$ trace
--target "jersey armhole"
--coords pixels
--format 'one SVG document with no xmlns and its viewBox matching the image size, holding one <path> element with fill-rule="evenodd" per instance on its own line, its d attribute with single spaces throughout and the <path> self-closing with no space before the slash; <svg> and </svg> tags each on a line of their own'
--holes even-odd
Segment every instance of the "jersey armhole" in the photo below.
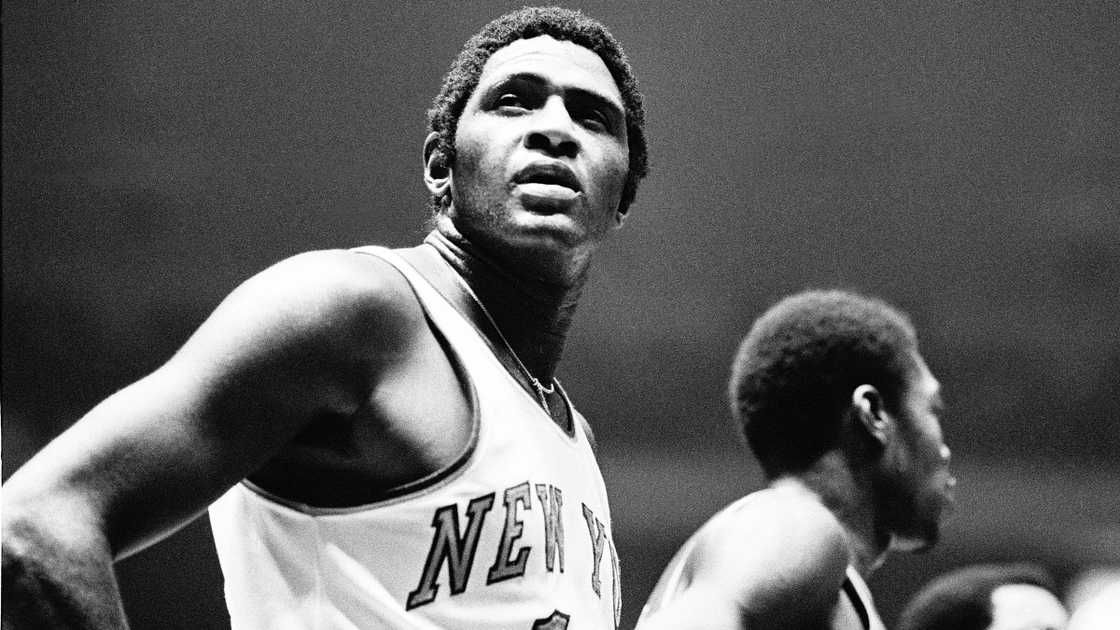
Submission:
<svg viewBox="0 0 1120 630">
<path fill-rule="evenodd" d="M 345 514 L 364 511 L 400 502 L 434 490 L 458 476 L 468 465 L 477 448 L 481 429 L 480 408 L 476 387 L 461 357 L 435 322 L 433 316 L 424 300 L 419 294 L 409 273 L 399 267 L 406 262 L 397 259 L 390 250 L 373 246 L 351 249 L 354 253 L 372 256 L 381 260 L 393 267 L 404 279 L 421 309 L 427 326 L 447 358 L 468 403 L 470 428 L 469 436 L 461 452 L 445 466 L 420 478 L 393 486 L 372 496 L 371 500 L 352 506 L 320 506 L 290 499 L 259 486 L 248 479 L 241 480 L 241 484 L 258 496 L 278 505 L 309 515 Z"/>
<path fill-rule="evenodd" d="M 852 604 L 858 615 L 863 628 L 870 630 L 870 617 L 866 607 L 855 586 L 850 578 L 846 577 L 843 583 L 843 590 L 849 600 Z"/>
<path fill-rule="evenodd" d="M 369 246 L 350 250 L 360 255 L 372 256 L 386 262 L 404 278 L 423 313 L 428 328 L 446 356 L 467 399 L 470 418 L 470 435 L 461 453 L 445 467 L 418 479 L 388 489 L 374 501 L 356 508 L 367 509 L 396 502 L 434 489 L 443 483 L 452 479 L 467 466 L 477 448 L 481 427 L 480 408 L 477 390 L 462 358 L 452 345 L 441 328 L 437 325 L 428 305 L 419 293 L 412 274 L 419 274 L 405 260 L 387 248 Z"/>
</svg>

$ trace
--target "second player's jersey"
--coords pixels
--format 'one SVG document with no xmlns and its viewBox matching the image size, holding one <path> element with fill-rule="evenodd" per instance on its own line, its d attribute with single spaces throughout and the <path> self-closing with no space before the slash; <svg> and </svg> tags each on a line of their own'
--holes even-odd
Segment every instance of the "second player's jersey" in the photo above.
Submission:
<svg viewBox="0 0 1120 630">
<path fill-rule="evenodd" d="M 578 413 L 572 408 L 572 433 L 560 428 L 504 368 L 474 326 L 399 256 L 378 247 L 355 251 L 381 257 L 397 267 L 410 282 L 436 334 L 442 337 L 468 383 L 473 407 L 475 437 L 468 451 L 448 470 L 400 489 L 382 502 L 354 508 L 328 509 L 299 505 L 274 496 L 246 482 L 235 486 L 210 507 L 210 519 L 225 580 L 225 591 L 233 629 L 499 628 L 511 630 L 617 627 L 620 604 L 619 571 L 604 483 Z"/>
<path fill-rule="evenodd" d="M 846 570 L 846 579 L 843 585 L 843 590 L 857 612 L 865 630 L 886 630 L 885 626 L 875 608 L 870 590 L 854 566 L 849 565 Z"/>
</svg>

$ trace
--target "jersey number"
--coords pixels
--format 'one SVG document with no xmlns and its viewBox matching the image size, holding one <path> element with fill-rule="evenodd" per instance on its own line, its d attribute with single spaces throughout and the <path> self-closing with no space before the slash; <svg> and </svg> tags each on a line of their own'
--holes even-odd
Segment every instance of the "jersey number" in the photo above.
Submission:
<svg viewBox="0 0 1120 630">
<path fill-rule="evenodd" d="M 534 622 L 531 630 L 566 630 L 569 622 L 569 615 L 562 613 L 555 609 L 552 614 L 545 618 L 539 619 Z"/>
</svg>

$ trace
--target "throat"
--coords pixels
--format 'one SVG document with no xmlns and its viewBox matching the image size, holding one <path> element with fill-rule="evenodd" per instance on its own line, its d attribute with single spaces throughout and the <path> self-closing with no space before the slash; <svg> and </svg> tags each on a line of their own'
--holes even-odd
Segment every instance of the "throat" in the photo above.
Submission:
<svg viewBox="0 0 1120 630">
<path fill-rule="evenodd" d="M 434 231 L 425 239 L 460 276 L 486 316 L 490 319 L 510 350 L 525 367 L 528 373 L 546 389 L 550 389 L 561 357 L 580 291 L 554 285 L 515 274 L 505 269 L 461 237 L 453 239 L 438 231 Z"/>
<path fill-rule="evenodd" d="M 559 361 L 572 311 L 559 306 L 567 303 L 562 299 L 538 299 L 516 282 L 516 277 L 466 248 L 451 241 L 437 232 L 432 232 L 422 245 L 406 255 L 456 308 L 481 334 L 498 360 L 555 424 L 570 435 L 574 434 L 573 414 L 566 394 L 555 377 L 555 368 Z"/>
</svg>

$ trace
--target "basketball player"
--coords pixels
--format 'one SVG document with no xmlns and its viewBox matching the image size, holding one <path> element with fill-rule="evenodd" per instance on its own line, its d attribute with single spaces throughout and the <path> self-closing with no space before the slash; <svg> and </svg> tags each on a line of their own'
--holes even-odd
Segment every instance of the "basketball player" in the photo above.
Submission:
<svg viewBox="0 0 1120 630">
<path fill-rule="evenodd" d="M 646 604 L 638 625 L 641 630 L 668 628 L 752 629 L 775 628 L 883 628 L 865 581 L 891 550 L 918 550 L 936 542 L 942 513 L 949 504 L 954 481 L 948 470 L 949 450 L 944 444 L 937 414 L 941 405 L 939 385 L 919 354 L 915 331 L 905 315 L 880 300 L 841 291 L 811 291 L 785 298 L 760 317 L 746 335 L 733 366 L 729 392 L 733 411 L 769 482 L 767 488 L 745 496 L 716 514 L 691 537 L 671 561 Z"/>
<path fill-rule="evenodd" d="M 923 587 L 908 603 L 900 616 L 898 630 L 1061 630 L 1067 627 L 1068 613 L 1056 594 L 1056 586 L 1052 577 L 1041 567 L 1025 563 L 966 566 L 942 575 Z"/>
<path fill-rule="evenodd" d="M 17 472 L 4 489 L 4 627 L 125 627 L 125 620 L 111 564 L 173 532 L 209 507 L 233 628 L 604 628 L 618 624 L 618 568 L 605 489 L 590 444 L 591 432 L 554 376 L 593 253 L 622 222 L 646 169 L 643 104 L 625 54 L 604 26 L 575 11 L 528 8 L 502 16 L 470 40 L 451 68 L 429 114 L 430 132 L 424 144 L 424 179 L 432 195 L 435 229 L 419 247 L 392 251 L 375 247 L 307 253 L 279 263 L 239 286 L 164 366 L 101 403 Z"/>
</svg>

